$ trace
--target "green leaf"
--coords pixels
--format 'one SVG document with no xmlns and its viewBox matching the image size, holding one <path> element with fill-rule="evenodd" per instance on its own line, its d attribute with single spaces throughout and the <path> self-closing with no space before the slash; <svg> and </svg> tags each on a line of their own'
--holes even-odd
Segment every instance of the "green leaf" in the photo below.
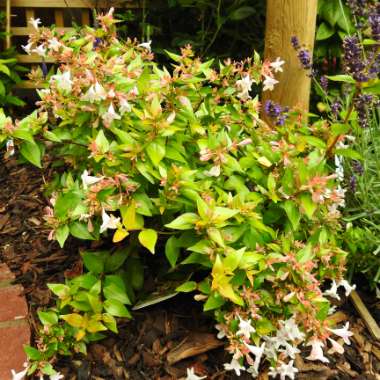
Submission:
<svg viewBox="0 0 380 380">
<path fill-rule="evenodd" d="M 24 141 L 21 145 L 20 152 L 23 157 L 34 165 L 40 168 L 42 168 L 41 162 L 42 154 L 42 153 L 39 146 L 35 143 L 31 143 L 30 141 Z"/>
<path fill-rule="evenodd" d="M 143 287 L 144 281 L 144 267 L 140 259 L 136 257 L 129 257 L 126 264 L 126 278 L 128 278 L 128 281 L 130 285 L 131 285 L 133 289 L 139 290 Z"/>
<path fill-rule="evenodd" d="M 40 320 L 43 325 L 51 326 L 52 325 L 56 325 L 58 322 L 58 317 L 56 313 L 51 311 L 41 311 L 41 310 L 37 312 Z"/>
<path fill-rule="evenodd" d="M 8 76 L 10 76 L 10 71 L 8 67 L 3 64 L 0 64 L 0 72 L 1 72 L 7 75 Z"/>
<path fill-rule="evenodd" d="M 164 157 L 165 155 L 165 144 L 164 140 L 155 140 L 148 145 L 147 149 L 147 153 L 152 162 L 156 167 Z"/>
<path fill-rule="evenodd" d="M 63 248 L 65 242 L 69 234 L 69 229 L 68 225 L 62 225 L 58 227 L 55 232 L 56 239 L 58 242 L 61 248 Z"/>
<path fill-rule="evenodd" d="M 347 157 L 353 159 L 359 160 L 363 160 L 363 159 L 362 155 L 358 152 L 350 148 L 345 148 L 343 149 L 336 149 L 335 152 L 336 155 L 341 156 Z"/>
<path fill-rule="evenodd" d="M 115 333 L 118 333 L 117 324 L 116 320 L 115 319 L 112 315 L 105 313 L 102 316 L 102 320 L 109 330 Z"/>
<path fill-rule="evenodd" d="M 43 358 L 43 354 L 35 348 L 28 345 L 24 345 L 24 350 L 28 358 L 28 359 L 37 361 L 42 359 Z"/>
<path fill-rule="evenodd" d="M 327 39 L 332 36 L 335 32 L 334 28 L 324 22 L 322 22 L 319 26 L 317 31 L 316 38 L 317 42 L 319 40 L 323 40 Z"/>
<path fill-rule="evenodd" d="M 312 220 L 313 218 L 314 212 L 315 212 L 317 208 L 317 204 L 314 203 L 310 194 L 306 193 L 304 193 L 299 196 L 299 197 L 303 211 L 304 211 L 308 218 Z"/>
<path fill-rule="evenodd" d="M 46 375 L 51 376 L 55 374 L 56 374 L 56 372 L 53 367 L 50 363 L 46 363 L 42 368 L 42 373 Z"/>
<path fill-rule="evenodd" d="M 99 150 L 102 152 L 100 153 L 105 153 L 109 151 L 109 147 L 110 147 L 109 143 L 103 131 L 104 130 L 100 130 L 95 140 L 96 145 Z"/>
<path fill-rule="evenodd" d="M 113 299 L 108 299 L 104 301 L 104 308 L 107 312 L 113 316 L 117 317 L 121 317 L 132 318 L 131 314 L 130 313 L 123 303 L 117 300 Z"/>
<path fill-rule="evenodd" d="M 239 8 L 230 13 L 228 17 L 232 20 L 237 21 L 243 20 L 243 19 L 247 18 L 252 15 L 256 12 L 254 7 L 247 6 L 243 6 Z"/>
<path fill-rule="evenodd" d="M 123 280 L 120 276 L 116 275 L 109 275 L 105 277 L 105 279 L 103 288 L 103 292 L 106 299 L 114 299 L 119 301 L 124 304 L 132 304 L 127 294 L 126 288 Z"/>
<path fill-rule="evenodd" d="M 298 231 L 299 224 L 301 217 L 298 206 L 293 201 L 287 200 L 282 206 L 286 213 L 288 218 L 290 221 L 292 225 L 294 231 Z"/>
<path fill-rule="evenodd" d="M 203 308 L 204 311 L 208 311 L 213 310 L 219 308 L 225 304 L 225 299 L 219 294 L 215 292 L 213 292 L 208 298 Z"/>
<path fill-rule="evenodd" d="M 353 77 L 349 75 L 342 75 L 344 74 L 340 75 L 327 76 L 327 78 L 333 81 L 349 83 L 354 84 L 356 83 L 355 79 L 351 78 Z"/>
<path fill-rule="evenodd" d="M 64 320 L 70 325 L 74 327 L 80 328 L 81 327 L 84 325 L 84 319 L 80 314 L 74 313 L 70 313 L 72 314 L 61 315 L 60 318 Z"/>
<path fill-rule="evenodd" d="M 304 136 L 303 138 L 308 144 L 316 147 L 322 149 L 326 148 L 326 143 L 322 140 L 314 136 Z"/>
<path fill-rule="evenodd" d="M 97 252 L 92 252 L 86 251 L 81 253 L 82 256 L 84 265 L 88 271 L 93 272 L 91 273 L 99 274 L 104 272 L 104 268 L 106 257 L 107 256 L 105 252 L 101 251 Z"/>
<path fill-rule="evenodd" d="M 164 225 L 168 228 L 174 229 L 181 230 L 193 229 L 195 224 L 199 219 L 198 215 L 194 213 L 186 213 L 181 215 L 174 220 L 168 224 Z"/>
<path fill-rule="evenodd" d="M 153 254 L 155 253 L 155 247 L 157 240 L 158 236 L 156 231 L 152 229 L 147 229 L 141 231 L 138 236 L 139 242 Z"/>
<path fill-rule="evenodd" d="M 69 287 L 63 284 L 47 284 L 48 288 L 57 296 L 62 299 L 68 296 L 70 291 Z"/>
<path fill-rule="evenodd" d="M 75 237 L 79 239 L 88 240 L 95 240 L 94 236 L 88 231 L 88 229 L 87 224 L 79 222 L 80 221 L 76 221 L 72 223 L 71 223 L 69 229 L 70 227 L 70 233 Z"/>
<path fill-rule="evenodd" d="M 301 263 L 304 263 L 310 260 L 314 257 L 313 248 L 311 244 L 307 244 L 306 246 L 299 251 L 297 252 L 296 257 L 297 261 Z"/>
<path fill-rule="evenodd" d="M 176 290 L 178 292 L 183 292 L 185 293 L 195 291 L 197 287 L 197 283 L 194 281 L 188 281 L 177 287 Z"/>
<path fill-rule="evenodd" d="M 176 263 L 180 254 L 180 248 L 178 244 L 178 239 L 173 236 L 171 236 L 167 241 L 165 247 L 165 254 L 172 268 L 176 267 Z"/>
<path fill-rule="evenodd" d="M 104 267 L 105 272 L 114 272 L 120 268 L 123 265 L 129 254 L 129 251 L 125 249 L 119 249 L 112 254 L 107 257 L 105 263 L 105 269 Z"/>
<path fill-rule="evenodd" d="M 329 1 L 325 3 L 324 7 L 322 8 L 321 13 L 324 19 L 327 20 L 332 27 L 335 26 L 336 23 L 339 18 L 342 17 L 342 13 L 340 7 L 339 0 L 329 0 Z"/>
</svg>

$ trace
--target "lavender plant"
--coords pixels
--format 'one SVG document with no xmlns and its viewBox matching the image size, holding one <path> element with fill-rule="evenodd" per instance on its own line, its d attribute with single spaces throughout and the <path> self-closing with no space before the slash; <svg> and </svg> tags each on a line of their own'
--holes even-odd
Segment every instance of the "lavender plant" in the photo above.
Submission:
<svg viewBox="0 0 380 380">
<path fill-rule="evenodd" d="M 330 144 L 328 152 L 331 157 L 334 152 L 337 177 L 347 194 L 347 202 L 344 214 L 345 230 L 342 244 L 351 253 L 348 261 L 350 268 L 350 279 L 355 273 L 364 272 L 372 288 L 380 279 L 378 248 L 378 241 L 379 210 L 380 200 L 378 196 L 379 142 L 379 97 L 380 45 L 379 41 L 380 13 L 380 6 L 375 2 L 369 1 L 351 0 L 347 2 L 352 12 L 352 17 L 357 29 L 355 33 L 346 36 L 343 41 L 342 52 L 342 74 L 333 76 L 323 76 L 319 78 L 315 70 L 308 66 L 308 53 L 300 53 L 307 48 L 302 48 L 296 37 L 291 41 L 297 51 L 300 59 L 300 64 L 306 69 L 315 82 L 317 91 L 323 99 L 325 104 L 320 109 L 329 111 L 329 116 L 333 124 L 333 128 L 340 129 L 345 133 L 336 137 Z M 329 80 L 343 83 L 340 93 L 333 89 L 329 89 Z"/>
<path fill-rule="evenodd" d="M 42 325 L 37 349 L 30 347 L 28 373 L 55 374 L 51 366 L 57 353 L 84 352 L 87 343 L 100 338 L 103 331 L 117 331 L 116 318 L 130 318 L 128 307 L 136 297 L 134 290 L 142 286 L 142 273 L 131 267 L 141 255 L 165 255 L 173 270 L 190 265 L 199 269 L 200 280 L 185 281 L 176 291 L 196 292 L 195 299 L 204 303 L 204 311 L 214 313 L 219 338 L 225 338 L 232 360 L 224 368 L 237 374 L 247 370 L 255 378 L 260 372 L 260 366 L 270 366 L 270 376 L 294 379 L 297 371 L 293 360 L 303 345 L 312 348 L 307 359 L 328 362 L 325 351 L 343 353 L 344 347 L 335 340 L 339 336 L 349 345 L 348 325 L 336 330 L 327 317 L 331 311 L 329 297 L 339 297 L 337 287 L 344 287 L 348 295 L 352 287 L 343 279 L 346 253 L 337 245 L 336 235 L 340 229 L 340 207 L 344 205 L 344 195 L 328 156 L 335 151 L 334 140 L 344 140 L 345 125 L 322 120 L 307 125 L 295 111 L 285 110 L 271 102 L 265 105 L 266 112 L 277 121 L 272 127 L 259 118 L 260 102 L 251 89 L 254 84 L 269 92 L 276 85 L 275 72 L 283 70 L 284 61 L 262 62 L 259 56 L 239 62 L 228 60 L 213 69 L 212 61 L 202 62 L 187 45 L 179 55 L 169 54 L 174 63 L 172 72 L 155 64 L 150 44 L 118 40 L 112 11 L 98 17 L 99 26 L 63 35 L 54 30 L 39 27 L 37 20 L 32 20 L 37 29 L 25 48 L 60 62 L 57 72 L 47 80 L 39 78 L 46 87 L 38 92 L 41 98 L 34 113 L 18 122 L 0 114 L 0 140 L 9 142 L 27 160 L 41 169 L 49 159 L 57 168 L 57 179 L 50 184 L 51 194 L 46 220 L 51 229 L 50 237 L 63 246 L 69 235 L 86 240 L 104 240 L 110 249 L 82 253 L 87 273 L 64 284 L 49 284 L 50 289 L 58 298 L 56 307 L 39 313 Z M 324 294 L 321 289 L 327 280 L 333 285 Z"/>
</svg>

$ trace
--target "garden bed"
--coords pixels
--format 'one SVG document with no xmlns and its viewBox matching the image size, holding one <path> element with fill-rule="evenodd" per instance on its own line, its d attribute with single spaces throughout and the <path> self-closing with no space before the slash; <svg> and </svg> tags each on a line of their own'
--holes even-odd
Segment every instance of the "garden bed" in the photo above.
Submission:
<svg viewBox="0 0 380 380">
<path fill-rule="evenodd" d="M 133 380 L 148 379 L 179 379 L 186 376 L 186 368 L 195 367 L 198 374 L 208 375 L 207 379 L 230 379 L 238 377 L 224 371 L 222 364 L 229 361 L 229 355 L 224 351 L 220 341 L 216 339 L 212 318 L 208 319 L 190 295 L 181 295 L 162 303 L 134 312 L 132 320 L 120 324 L 120 333 L 90 346 L 88 357 L 78 356 L 61 358 L 55 367 L 68 379 L 129 379 Z M 0 178 L 2 189 L 0 196 L 0 238 L 2 248 L 1 261 L 7 263 L 17 277 L 16 281 L 24 286 L 29 305 L 29 317 L 33 336 L 37 325 L 36 310 L 52 303 L 52 296 L 45 284 L 55 282 L 62 282 L 65 277 L 72 277 L 82 272 L 81 261 L 78 250 L 85 247 L 85 243 L 78 240 L 70 240 L 63 250 L 56 242 L 48 240 L 48 231 L 45 226 L 43 216 L 43 209 L 47 202 L 42 193 L 44 181 L 41 171 L 29 166 L 19 166 L 15 159 L 3 160 L 0 170 Z M 344 355 L 335 356 L 327 355 L 330 361 L 329 366 L 305 362 L 297 355 L 296 364 L 300 371 L 297 379 L 379 379 L 380 367 L 380 342 L 373 340 L 365 327 L 363 320 L 358 317 L 350 302 L 345 302 L 340 305 L 337 313 L 332 316 L 339 322 L 348 320 L 354 335 L 350 346 L 346 346 Z M 380 301 L 366 295 L 364 299 L 376 321 L 380 322 Z M 145 286 L 154 287 L 154 281 L 149 276 L 149 267 L 148 276 Z M 265 370 L 258 378 L 267 380 L 268 376 Z M 243 373 L 240 379 L 250 379 L 250 375 Z"/>
</svg>

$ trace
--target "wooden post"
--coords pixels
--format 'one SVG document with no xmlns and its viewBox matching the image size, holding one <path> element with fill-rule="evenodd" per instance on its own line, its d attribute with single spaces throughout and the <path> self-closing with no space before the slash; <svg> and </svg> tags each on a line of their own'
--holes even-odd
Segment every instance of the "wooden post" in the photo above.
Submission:
<svg viewBox="0 0 380 380">
<path fill-rule="evenodd" d="M 11 0 L 7 0 L 6 3 L 6 36 L 5 45 L 7 49 L 11 47 L 11 16 L 12 18 L 11 11 Z"/>
<path fill-rule="evenodd" d="M 293 48 L 290 41 L 292 36 L 297 36 L 301 45 L 305 45 L 312 53 L 314 43 L 317 9 L 317 0 L 267 0 L 265 47 L 264 55 L 265 59 L 274 60 L 279 57 L 285 61 L 283 73 L 276 73 L 276 79 L 280 81 L 275 87 L 274 91 L 265 91 L 263 94 L 263 102 L 270 99 L 284 106 L 296 107 L 307 113 L 309 108 L 309 102 L 311 81 L 305 70 L 301 68 L 296 52 Z"/>
</svg>

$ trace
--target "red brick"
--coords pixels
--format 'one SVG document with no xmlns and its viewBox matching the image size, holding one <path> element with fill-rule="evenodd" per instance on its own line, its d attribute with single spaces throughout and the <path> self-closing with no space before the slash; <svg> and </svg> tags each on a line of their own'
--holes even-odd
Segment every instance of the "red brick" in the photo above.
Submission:
<svg viewBox="0 0 380 380">
<path fill-rule="evenodd" d="M 22 321 L 15 326 L 0 328 L 0 380 L 11 380 L 11 370 L 14 369 L 17 373 L 24 369 L 23 364 L 28 360 L 22 347 L 26 344 L 30 344 L 30 328 L 26 321 Z"/>
<path fill-rule="evenodd" d="M 15 285 L 4 288 L 0 288 L 0 322 L 10 321 L 21 318 L 25 318 L 28 314 L 28 310 L 24 295 L 22 294 L 23 290 L 21 285 Z"/>
<path fill-rule="evenodd" d="M 14 275 L 10 270 L 6 264 L 0 264 L 0 282 L 5 281 L 7 281 L 14 280 L 15 276 Z"/>
</svg>

